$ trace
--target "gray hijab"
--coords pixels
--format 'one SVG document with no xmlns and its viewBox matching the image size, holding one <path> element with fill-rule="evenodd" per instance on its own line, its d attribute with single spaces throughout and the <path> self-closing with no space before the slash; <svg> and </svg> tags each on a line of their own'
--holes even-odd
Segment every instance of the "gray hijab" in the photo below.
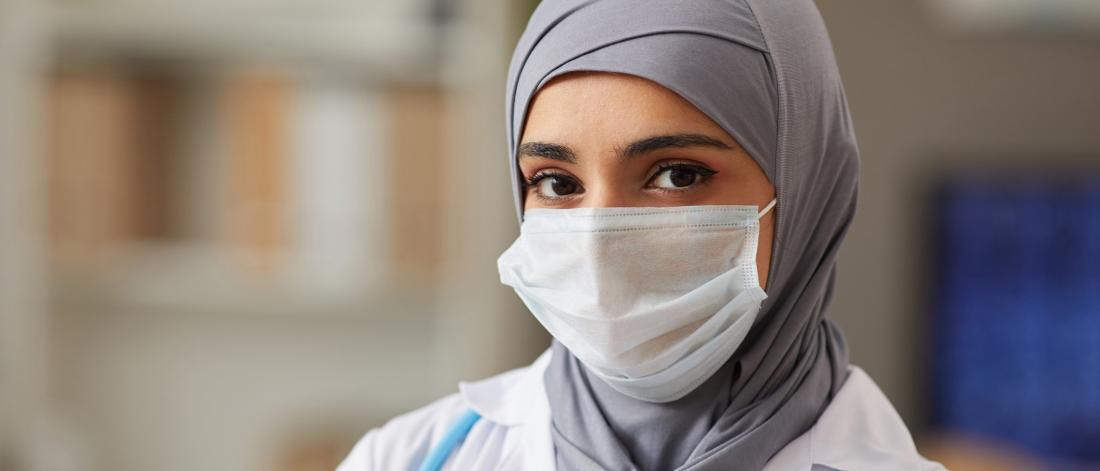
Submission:
<svg viewBox="0 0 1100 471">
<path fill-rule="evenodd" d="M 560 469 L 621 469 L 760 470 L 775 453 L 812 426 L 847 376 L 847 350 L 840 330 L 824 315 L 832 296 L 837 251 L 855 211 L 859 152 L 825 25 L 811 0 L 547 0 L 536 9 L 518 43 L 510 66 L 506 99 L 510 158 L 517 213 L 522 219 L 522 186 L 515 155 L 531 98 L 540 87 L 555 76 L 579 70 L 625 73 L 649 79 L 681 95 L 721 126 L 754 158 L 778 191 L 777 222 L 765 303 L 752 331 L 728 362 L 704 384 L 680 400 L 659 404 L 636 400 L 618 393 L 594 376 L 563 346 L 555 341 L 553 358 L 544 377 L 550 404 L 557 464 Z"/>
</svg>

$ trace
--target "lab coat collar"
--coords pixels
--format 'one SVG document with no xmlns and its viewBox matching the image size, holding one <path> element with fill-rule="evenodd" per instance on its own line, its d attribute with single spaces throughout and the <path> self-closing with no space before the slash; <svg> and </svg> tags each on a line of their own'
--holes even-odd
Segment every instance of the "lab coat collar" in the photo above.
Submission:
<svg viewBox="0 0 1100 471">
<path fill-rule="evenodd" d="M 485 419 L 504 426 L 517 426 L 535 422 L 545 422 L 549 414 L 549 406 L 543 382 L 543 374 L 550 360 L 551 350 L 547 349 L 530 366 L 517 369 L 486 379 L 474 382 L 463 382 L 459 384 L 460 395 L 470 408 L 476 411 Z"/>
<path fill-rule="evenodd" d="M 521 469 L 533 471 L 552 471 L 556 468 L 551 433 L 551 423 L 549 405 L 542 377 L 552 356 L 551 349 L 546 349 L 532 365 L 475 383 L 459 383 L 460 394 L 467 406 L 481 414 L 483 419 L 518 431 L 520 447 L 513 447 L 513 452 L 506 455 L 495 469 Z M 514 450 L 524 450 L 520 454 Z"/>
<path fill-rule="evenodd" d="M 941 469 L 938 464 L 924 460 L 917 450 L 906 426 L 887 398 L 870 377 L 860 367 L 850 366 L 847 380 L 811 430 L 812 463 L 842 470 L 873 469 Z M 888 462 L 894 466 L 884 466 Z"/>
</svg>

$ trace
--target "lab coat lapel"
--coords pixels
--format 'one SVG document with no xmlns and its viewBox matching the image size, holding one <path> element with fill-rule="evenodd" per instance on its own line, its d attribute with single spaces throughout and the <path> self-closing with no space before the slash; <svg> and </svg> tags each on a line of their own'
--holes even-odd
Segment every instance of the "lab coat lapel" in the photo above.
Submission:
<svg viewBox="0 0 1100 471">
<path fill-rule="evenodd" d="M 518 469 L 540 471 L 551 471 L 555 469 L 555 460 L 550 429 L 551 425 L 548 400 L 543 382 L 543 376 L 552 354 L 548 348 L 530 367 L 515 371 L 520 376 L 515 378 L 496 377 L 482 382 L 460 384 L 460 391 L 466 403 L 486 420 L 510 428 L 510 434 L 515 434 L 513 445 L 505 446 L 508 450 L 495 469 L 510 470 Z"/>
</svg>

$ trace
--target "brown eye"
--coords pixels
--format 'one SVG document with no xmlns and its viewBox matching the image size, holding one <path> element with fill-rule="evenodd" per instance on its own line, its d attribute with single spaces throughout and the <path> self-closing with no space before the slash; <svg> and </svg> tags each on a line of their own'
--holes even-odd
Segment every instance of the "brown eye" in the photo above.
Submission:
<svg viewBox="0 0 1100 471">
<path fill-rule="evenodd" d="M 658 188 L 667 189 L 679 189 L 689 187 L 718 172 L 698 166 L 678 164 L 680 165 L 673 165 L 662 168 L 651 180 L 651 185 Z"/>
<path fill-rule="evenodd" d="M 574 179 L 560 175 L 547 175 L 536 178 L 538 179 L 532 183 L 540 196 L 551 198 L 569 196 L 579 191 L 579 185 Z"/>
<path fill-rule="evenodd" d="M 685 187 L 695 183 L 697 179 L 700 175 L 691 170 L 681 169 L 670 169 L 668 179 L 671 184 L 676 187 Z"/>
</svg>

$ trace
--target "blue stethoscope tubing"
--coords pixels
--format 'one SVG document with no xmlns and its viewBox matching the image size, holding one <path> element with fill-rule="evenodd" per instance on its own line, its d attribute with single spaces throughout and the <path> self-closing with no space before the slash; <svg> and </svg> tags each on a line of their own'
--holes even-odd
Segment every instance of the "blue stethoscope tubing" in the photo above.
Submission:
<svg viewBox="0 0 1100 471">
<path fill-rule="evenodd" d="M 464 440 L 475 423 L 481 419 L 481 415 L 471 409 L 464 412 L 446 433 L 442 439 L 428 454 L 418 469 L 418 471 L 439 471 L 455 448 Z"/>
</svg>

